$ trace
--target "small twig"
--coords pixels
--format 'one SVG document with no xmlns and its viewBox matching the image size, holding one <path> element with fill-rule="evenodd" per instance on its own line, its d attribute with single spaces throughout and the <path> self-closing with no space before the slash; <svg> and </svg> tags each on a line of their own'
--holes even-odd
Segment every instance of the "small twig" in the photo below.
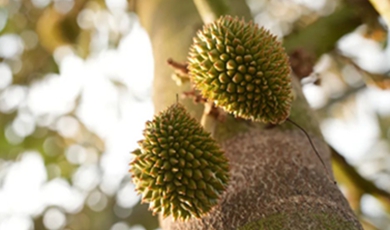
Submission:
<svg viewBox="0 0 390 230">
<path fill-rule="evenodd" d="M 337 182 L 332 179 L 330 175 L 331 175 L 326 166 L 320 155 L 314 145 L 308 133 L 300 126 L 289 118 L 287 118 L 287 122 L 288 121 L 299 129 L 305 134 L 309 141 L 314 151 L 321 162 L 327 173 L 330 180 L 333 181 L 334 184 L 337 184 Z"/>
<path fill-rule="evenodd" d="M 183 83 L 191 81 L 190 80 L 189 75 L 188 64 L 186 63 L 180 63 L 175 61 L 171 58 L 170 57 L 167 61 L 167 63 L 170 67 L 174 69 L 174 74 L 172 75 L 172 79 L 175 81 L 178 86 L 181 86 Z"/>
<path fill-rule="evenodd" d="M 207 99 L 206 99 L 195 90 L 194 89 L 190 91 L 186 91 L 182 93 L 182 96 L 185 98 L 192 98 L 195 104 L 196 103 L 206 103 L 207 101 Z"/>
<path fill-rule="evenodd" d="M 188 74 L 188 64 L 184 63 L 182 63 L 175 61 L 171 58 L 170 58 L 167 60 L 167 64 L 177 71 L 179 74 L 183 75 L 183 76 Z"/>
</svg>

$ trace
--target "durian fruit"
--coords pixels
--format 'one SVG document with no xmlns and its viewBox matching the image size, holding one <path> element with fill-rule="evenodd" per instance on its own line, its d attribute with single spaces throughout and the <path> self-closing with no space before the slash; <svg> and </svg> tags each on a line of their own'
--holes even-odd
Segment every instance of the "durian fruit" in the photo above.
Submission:
<svg viewBox="0 0 390 230">
<path fill-rule="evenodd" d="M 288 57 L 282 46 L 270 32 L 258 26 L 252 22 L 247 23 L 242 19 L 227 16 L 223 16 L 214 22 L 205 26 L 197 34 L 190 49 L 188 60 L 189 75 L 196 88 L 201 91 L 202 95 L 235 116 L 256 121 L 275 124 L 281 123 L 288 118 L 292 101 L 292 90 Z"/>
<path fill-rule="evenodd" d="M 172 215 L 175 220 L 187 220 L 192 217 L 201 217 L 217 204 L 220 196 L 226 188 L 229 178 L 229 171 L 228 160 L 216 142 L 201 126 L 195 119 L 191 117 L 181 104 L 177 103 L 156 115 L 153 121 L 148 121 L 143 134 L 145 139 L 138 142 L 139 148 L 132 152 L 135 158 L 130 164 L 133 181 L 138 192 L 142 194 L 142 201 L 150 203 L 148 208 L 155 213 L 161 212 L 164 217 Z"/>
</svg>

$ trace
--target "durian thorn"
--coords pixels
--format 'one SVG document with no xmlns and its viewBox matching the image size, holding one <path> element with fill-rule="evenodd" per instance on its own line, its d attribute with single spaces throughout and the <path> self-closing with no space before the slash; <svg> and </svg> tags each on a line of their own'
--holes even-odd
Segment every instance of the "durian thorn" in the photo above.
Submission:
<svg viewBox="0 0 390 230">
<path fill-rule="evenodd" d="M 308 133 L 299 125 L 293 121 L 289 118 L 285 119 L 288 121 L 299 129 L 305 134 L 309 141 L 311 146 L 324 167 L 329 179 L 335 184 L 337 184 L 337 182 L 332 179 L 330 175 L 330 173 L 325 165 L 325 164 L 323 160 L 315 147 Z"/>
<path fill-rule="evenodd" d="M 180 76 L 188 76 L 189 71 L 188 70 L 188 64 L 186 63 L 180 63 L 175 61 L 171 58 L 170 57 L 167 61 L 167 64 L 177 71 L 178 72 Z"/>
</svg>

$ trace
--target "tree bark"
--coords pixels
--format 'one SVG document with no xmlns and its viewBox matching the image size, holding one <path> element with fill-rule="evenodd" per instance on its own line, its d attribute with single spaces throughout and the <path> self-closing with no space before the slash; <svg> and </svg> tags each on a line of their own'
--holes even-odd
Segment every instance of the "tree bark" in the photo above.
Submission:
<svg viewBox="0 0 390 230">
<path fill-rule="evenodd" d="M 228 116 L 224 122 L 215 120 L 214 138 L 218 140 L 230 161 L 231 181 L 219 204 L 206 216 L 201 219 L 192 219 L 186 222 L 174 221 L 169 217 L 160 221 L 163 229 L 322 229 L 363 229 L 339 189 L 330 179 L 303 133 L 290 124 L 286 123 L 271 128 L 263 124 L 246 121 Z M 192 1 L 188 0 L 141 0 L 136 2 L 136 10 L 143 25 L 151 38 L 155 63 L 155 75 L 153 97 L 156 112 L 164 109 L 176 101 L 176 94 L 190 89 L 190 83 L 178 87 L 171 78 L 173 71 L 165 62 L 169 58 L 184 62 L 195 32 L 202 26 L 202 21 Z M 290 118 L 305 128 L 309 133 L 327 166 L 330 172 L 330 152 L 320 133 L 318 121 L 304 98 L 298 81 L 293 79 L 295 97 Z M 247 21 L 251 18 L 249 10 L 244 1 L 230 0 L 232 14 L 244 16 Z M 191 99 L 182 99 L 181 101 L 195 118 L 200 119 L 203 113 L 203 105 L 193 103 Z"/>
</svg>

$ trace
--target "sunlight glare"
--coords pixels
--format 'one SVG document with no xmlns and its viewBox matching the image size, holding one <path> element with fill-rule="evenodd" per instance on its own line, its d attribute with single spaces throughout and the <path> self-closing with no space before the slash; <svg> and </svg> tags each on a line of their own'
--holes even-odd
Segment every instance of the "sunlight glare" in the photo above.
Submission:
<svg viewBox="0 0 390 230">
<path fill-rule="evenodd" d="M 329 118 L 324 120 L 321 125 L 321 128 L 327 142 L 341 152 L 353 164 L 363 157 L 372 146 L 374 140 L 377 140 L 379 132 L 375 116 L 367 112 L 367 98 L 362 94 L 358 94 L 356 101 L 356 107 L 350 115 L 354 116 L 347 120 L 343 119 Z"/>
<path fill-rule="evenodd" d="M 82 191 L 88 192 L 94 189 L 99 184 L 100 180 L 100 171 L 97 165 L 81 165 L 83 166 L 79 167 L 72 177 L 73 185 L 78 188 Z"/>
<path fill-rule="evenodd" d="M 97 191 L 94 191 L 88 196 L 87 201 L 88 206 L 94 211 L 97 212 L 99 212 L 106 208 L 108 201 L 106 195 L 101 192 L 96 190 Z"/>
<path fill-rule="evenodd" d="M 107 6 L 111 11 L 120 10 L 126 10 L 127 5 L 127 1 L 125 0 L 105 0 Z"/>
<path fill-rule="evenodd" d="M 23 52 L 24 46 L 23 47 L 23 42 L 19 35 L 13 34 L 6 34 L 1 36 L 0 37 L 0 57 L 7 58 L 14 58 L 14 57 L 19 55 Z"/>
<path fill-rule="evenodd" d="M 26 216 L 20 215 L 11 215 L 13 216 L 0 217 L 0 230 L 33 230 L 34 228 L 34 224 L 31 218 Z"/>
<path fill-rule="evenodd" d="M 52 0 L 31 0 L 31 1 L 35 7 L 39 8 L 43 8 L 47 6 L 51 1 Z"/>
<path fill-rule="evenodd" d="M 132 183 L 127 183 L 118 191 L 117 196 L 117 204 L 124 208 L 131 208 L 135 206 L 139 201 L 140 200 L 140 196 L 136 194 L 135 187 Z"/>
<path fill-rule="evenodd" d="M 35 119 L 31 114 L 27 113 L 23 113 L 19 112 L 17 116 L 13 121 L 12 123 L 12 127 L 16 134 L 21 137 L 26 137 L 30 135 L 34 132 L 35 128 Z"/>
<path fill-rule="evenodd" d="M 87 157 L 86 155 L 87 155 L 86 149 L 82 146 L 77 144 L 72 144 L 74 145 L 69 146 L 65 152 L 65 155 L 68 161 L 69 162 L 73 164 L 80 164 L 84 163 Z"/>
<path fill-rule="evenodd" d="M 27 87 L 18 85 L 12 85 L 8 87 L 2 92 L 0 92 L 0 111 L 7 113 L 14 111 L 18 106 L 24 102 L 28 91 Z"/>
<path fill-rule="evenodd" d="M 66 222 L 66 217 L 62 211 L 61 211 L 57 208 L 49 208 L 45 213 L 43 217 L 43 222 L 46 228 L 50 230 L 54 230 L 61 229 L 65 226 Z"/>
<path fill-rule="evenodd" d="M 41 191 L 41 196 L 43 199 L 43 203 L 47 206 L 57 206 L 63 208 L 66 212 L 71 213 L 76 213 L 80 211 L 83 207 L 85 197 L 78 189 L 71 187 L 65 179 L 61 178 L 56 178 L 48 182 L 43 185 Z"/>
<path fill-rule="evenodd" d="M 54 0 L 54 8 L 55 8 L 57 12 L 64 14 L 65 14 L 72 10 L 72 9 L 74 5 L 74 0 Z"/>
<path fill-rule="evenodd" d="M 128 227 L 127 223 L 123 222 L 118 222 L 114 224 L 110 229 L 111 230 L 129 230 L 129 225 Z"/>
<path fill-rule="evenodd" d="M 42 212 L 44 207 L 42 201 L 40 191 L 41 186 L 47 179 L 47 175 L 41 155 L 39 153 L 31 151 L 32 152 L 26 152 L 21 155 L 20 161 L 14 163 L 10 168 L 4 179 L 3 186 L 3 190 L 1 198 L 2 202 L 0 202 L 2 207 L 0 210 L 6 212 L 1 214 L 10 214 L 12 213 L 17 214 L 34 215 L 32 216 L 38 215 Z"/>
<path fill-rule="evenodd" d="M 71 116 L 61 116 L 63 117 L 59 118 L 56 124 L 57 131 L 58 131 L 60 135 L 66 138 L 69 138 L 76 137 L 80 127 L 78 120 Z"/>
<path fill-rule="evenodd" d="M 0 90 L 4 89 L 12 83 L 12 72 L 9 66 L 5 63 L 0 63 Z"/>
</svg>

